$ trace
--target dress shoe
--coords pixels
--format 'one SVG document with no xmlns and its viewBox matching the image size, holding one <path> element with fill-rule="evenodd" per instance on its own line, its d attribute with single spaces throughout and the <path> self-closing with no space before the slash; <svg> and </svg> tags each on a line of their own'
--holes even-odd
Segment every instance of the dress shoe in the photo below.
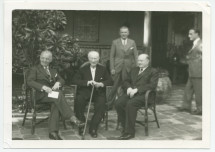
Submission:
<svg viewBox="0 0 215 152">
<path fill-rule="evenodd" d="M 192 111 L 186 108 L 180 107 L 176 108 L 179 110 L 177 111 L 184 112 L 189 112 L 190 113 Z"/>
<path fill-rule="evenodd" d="M 193 115 L 202 115 L 202 111 L 196 110 L 190 113 Z"/>
<path fill-rule="evenodd" d="M 83 136 L 84 127 L 80 127 L 78 128 L 79 130 L 79 135 L 82 136 Z"/>
<path fill-rule="evenodd" d="M 49 133 L 49 138 L 53 140 L 63 140 L 58 133 L 54 132 L 50 132 L 52 133 Z"/>
<path fill-rule="evenodd" d="M 118 138 L 120 139 L 118 140 L 128 140 L 134 138 L 135 136 L 128 133 L 126 133 Z"/>
<path fill-rule="evenodd" d="M 92 138 L 97 138 L 98 135 L 96 130 L 92 130 L 88 133 L 90 134 Z"/>
<path fill-rule="evenodd" d="M 83 122 L 77 119 L 76 117 L 72 116 L 70 119 L 71 125 L 74 126 L 75 125 L 79 127 L 83 127 L 85 124 L 85 122 Z"/>
</svg>

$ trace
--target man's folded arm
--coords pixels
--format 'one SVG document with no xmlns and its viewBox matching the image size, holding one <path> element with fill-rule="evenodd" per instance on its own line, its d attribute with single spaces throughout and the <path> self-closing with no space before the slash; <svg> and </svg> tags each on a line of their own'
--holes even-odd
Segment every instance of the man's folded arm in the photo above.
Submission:
<svg viewBox="0 0 215 152">
<path fill-rule="evenodd" d="M 152 74 L 150 75 L 152 75 L 150 79 L 150 83 L 148 83 L 148 84 L 137 87 L 139 93 L 144 93 L 148 90 L 155 90 L 157 86 L 159 75 L 157 70 L 153 69 Z"/>
</svg>

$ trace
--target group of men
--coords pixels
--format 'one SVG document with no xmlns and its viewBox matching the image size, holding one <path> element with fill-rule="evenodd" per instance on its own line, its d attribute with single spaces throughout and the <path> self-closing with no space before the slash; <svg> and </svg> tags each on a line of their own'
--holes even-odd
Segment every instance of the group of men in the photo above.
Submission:
<svg viewBox="0 0 215 152">
<path fill-rule="evenodd" d="M 75 120 L 73 113 L 64 96 L 60 88 L 64 85 L 64 81 L 55 69 L 51 68 L 50 64 L 52 61 L 52 53 L 47 50 L 43 51 L 40 56 L 40 64 L 31 69 L 27 79 L 27 85 L 36 89 L 36 102 L 47 102 L 51 104 L 51 110 L 49 122 L 49 138 L 55 140 L 62 140 L 62 138 L 59 134 L 59 122 L 60 116 L 62 120 L 70 119 L 70 121 L 75 122 L 79 127 L 79 135 L 83 134 L 84 127 L 86 120 L 84 113 L 85 113 L 85 109 L 91 97 L 94 104 L 94 113 L 90 122 L 89 129 L 89 134 L 94 138 L 98 137 L 97 130 L 106 110 L 106 106 L 114 104 L 117 112 L 119 121 L 122 127 L 121 136 L 117 138 L 120 140 L 127 140 L 135 137 L 135 122 L 137 115 L 137 110 L 141 108 L 144 104 L 146 90 L 156 90 L 158 79 L 158 71 L 149 66 L 150 61 L 148 54 L 141 54 L 138 56 L 136 45 L 134 41 L 128 38 L 129 32 L 129 28 L 124 26 L 120 28 L 120 38 L 113 41 L 110 53 L 110 75 L 108 69 L 99 63 L 100 56 L 98 52 L 94 51 L 90 51 L 88 54 L 89 63 L 83 65 L 75 75 L 72 82 L 78 86 L 76 98 L 74 106 Z M 195 87 L 196 79 L 190 76 L 188 82 L 187 89 Z M 195 46 L 190 52 L 189 58 L 191 61 L 194 57 L 194 52 L 199 52 Z M 106 102 L 106 86 L 113 86 L 109 96 Z M 54 97 L 48 96 L 54 91 L 59 92 L 58 97 Z M 93 94 L 91 95 L 92 88 L 94 88 Z M 198 109 L 201 108 L 199 103 Z M 188 95 L 191 96 L 193 92 Z M 185 100 L 187 104 L 189 101 Z M 187 106 L 186 109 L 191 108 Z"/>
</svg>

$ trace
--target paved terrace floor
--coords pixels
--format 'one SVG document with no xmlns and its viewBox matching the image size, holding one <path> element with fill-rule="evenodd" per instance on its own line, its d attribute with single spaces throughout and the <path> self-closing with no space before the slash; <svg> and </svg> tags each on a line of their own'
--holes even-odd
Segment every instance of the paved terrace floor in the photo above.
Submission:
<svg viewBox="0 0 215 152">
<path fill-rule="evenodd" d="M 169 96 L 164 103 L 157 105 L 157 112 L 160 125 L 160 128 L 158 128 L 155 122 L 149 124 L 149 136 L 145 136 L 144 127 L 136 123 L 136 136 L 133 140 L 202 140 L 202 116 L 192 115 L 186 112 L 180 112 L 176 109 L 181 105 L 183 97 L 184 90 L 184 86 L 174 86 Z M 13 114 L 12 137 L 13 139 L 34 140 L 49 140 L 48 135 L 48 122 L 46 121 L 36 126 L 36 130 L 34 135 L 31 135 L 31 122 L 27 120 L 24 127 L 21 126 L 22 122 L 22 118 L 23 114 L 21 114 L 14 112 Z M 111 110 L 109 113 L 109 125 L 108 130 L 105 130 L 105 124 L 102 122 L 98 131 L 98 138 L 95 140 L 104 140 L 113 139 L 120 135 L 120 130 L 116 130 L 116 120 L 117 116 L 115 110 Z M 78 129 L 71 127 L 69 123 L 67 123 L 67 130 L 64 129 L 61 122 L 60 133 L 64 140 L 81 140 L 81 138 L 78 134 Z M 85 138 L 87 140 L 93 140 L 87 132 Z M 43 117 L 47 115 L 47 113 L 42 113 L 37 116 L 39 117 Z M 154 118 L 152 113 L 149 113 L 149 120 Z M 143 120 L 143 116 L 140 114 L 138 114 L 138 118 Z"/>
</svg>

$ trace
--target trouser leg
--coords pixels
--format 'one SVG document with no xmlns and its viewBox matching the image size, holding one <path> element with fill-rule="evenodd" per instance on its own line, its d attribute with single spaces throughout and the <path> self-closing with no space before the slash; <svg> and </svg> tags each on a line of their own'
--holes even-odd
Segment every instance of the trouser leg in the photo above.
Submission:
<svg viewBox="0 0 215 152">
<path fill-rule="evenodd" d="M 59 117 L 61 116 L 63 120 L 68 119 L 72 116 L 72 111 L 70 107 L 66 101 L 66 100 L 62 92 L 63 91 L 59 91 L 59 94 L 58 99 L 52 98 L 50 98 L 47 96 L 42 99 L 41 98 L 41 102 L 44 102 L 51 103 L 51 110 L 49 122 L 49 129 L 50 133 L 52 131 L 58 131 L 59 129 Z"/>
<path fill-rule="evenodd" d="M 115 106 L 117 113 L 119 121 L 121 124 L 123 129 L 125 129 L 125 117 L 126 119 L 125 109 L 127 102 L 129 99 L 129 97 L 125 94 L 123 95 L 116 100 Z"/>
<path fill-rule="evenodd" d="M 192 80 L 194 91 L 195 96 L 196 106 L 198 111 L 202 111 L 202 78 L 193 78 Z"/>
<path fill-rule="evenodd" d="M 125 108 L 126 116 L 126 123 L 125 132 L 130 133 L 128 134 L 134 135 L 135 133 L 135 125 L 137 114 L 138 109 L 139 109 L 143 106 L 144 102 L 144 95 L 137 95 L 139 96 L 135 96 L 127 102 L 127 104 Z"/>
<path fill-rule="evenodd" d="M 108 103 L 111 103 L 110 106 L 111 104 L 112 106 L 112 102 L 113 104 L 116 98 L 118 89 L 121 83 L 121 72 L 119 73 L 117 73 L 113 76 L 112 77 L 114 81 L 113 87 L 112 88 L 108 96 Z"/>
<path fill-rule="evenodd" d="M 77 118 L 81 121 L 85 122 L 85 118 L 84 114 L 86 106 L 88 102 L 84 97 L 83 95 L 79 95 L 78 94 L 77 99 L 75 102 L 75 113 Z"/>
<path fill-rule="evenodd" d="M 101 96 L 100 94 L 99 96 L 95 94 L 93 99 L 94 101 L 94 114 L 91 120 L 90 129 L 91 130 L 97 130 L 100 123 L 104 115 L 105 111 L 105 95 Z"/>
<path fill-rule="evenodd" d="M 193 86 L 191 79 L 192 78 L 188 78 L 188 80 L 185 88 L 184 95 L 184 100 L 182 104 L 182 107 L 186 109 L 191 110 L 192 100 L 194 91 Z"/>
<path fill-rule="evenodd" d="M 52 103 L 51 107 L 51 111 L 49 119 L 49 133 L 56 131 L 60 130 L 59 129 L 59 115 L 60 115 L 59 111 L 54 103 Z"/>
</svg>

